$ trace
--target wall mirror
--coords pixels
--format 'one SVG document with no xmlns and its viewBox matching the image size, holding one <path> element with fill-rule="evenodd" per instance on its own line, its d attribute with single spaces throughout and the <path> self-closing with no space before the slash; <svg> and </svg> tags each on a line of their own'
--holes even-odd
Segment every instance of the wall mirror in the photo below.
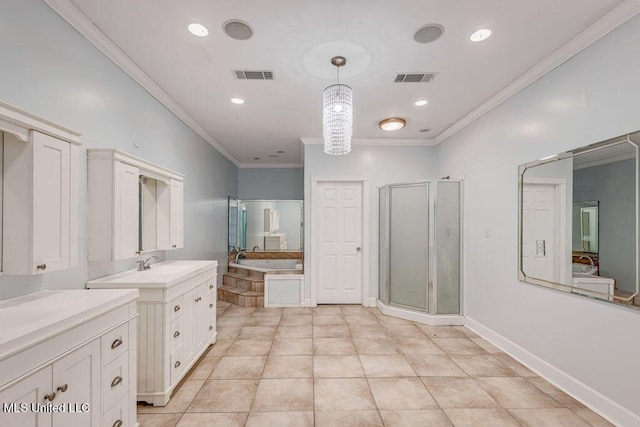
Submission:
<svg viewBox="0 0 640 427">
<path fill-rule="evenodd" d="M 519 247 L 518 268 L 520 280 L 608 302 L 640 308 L 638 259 L 640 252 L 638 227 L 639 221 L 638 197 L 640 132 L 629 134 L 523 164 L 519 168 Z"/>
<path fill-rule="evenodd" d="M 228 244 L 229 253 L 238 250 L 261 251 L 302 251 L 303 245 L 303 200 L 245 200 L 229 197 L 228 214 L 229 235 Z"/>
</svg>

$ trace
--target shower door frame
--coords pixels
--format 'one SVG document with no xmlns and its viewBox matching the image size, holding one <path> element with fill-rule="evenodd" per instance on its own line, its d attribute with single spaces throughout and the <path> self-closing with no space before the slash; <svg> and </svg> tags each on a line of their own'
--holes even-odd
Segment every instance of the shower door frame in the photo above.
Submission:
<svg viewBox="0 0 640 427">
<path fill-rule="evenodd" d="M 380 196 L 380 189 L 388 188 L 385 208 L 387 213 L 386 218 L 387 228 L 386 226 L 387 237 L 386 254 L 388 259 L 385 283 L 387 301 L 381 301 L 391 307 L 411 310 L 417 313 L 424 313 L 432 315 L 438 315 L 437 308 L 437 264 L 434 252 L 437 240 L 436 232 L 437 212 L 437 182 L 459 182 L 459 210 L 460 214 L 459 227 L 460 239 L 459 243 L 460 249 L 459 272 L 460 282 L 459 315 L 463 315 L 463 310 L 464 256 L 464 196 L 464 181 L 460 179 L 434 179 L 411 182 L 390 183 L 378 187 L 378 196 Z M 390 267 L 391 245 L 390 237 L 391 233 L 391 187 L 421 186 L 419 185 L 428 185 L 428 207 L 429 216 L 428 227 L 428 262 L 429 268 L 427 282 L 427 293 L 426 310 L 391 302 L 391 271 Z M 381 266 L 380 250 L 378 250 L 378 274 Z M 378 217 L 380 217 L 380 203 L 378 203 Z M 380 284 L 378 284 L 378 293 L 380 293 Z M 446 317 L 453 314 L 441 314 Z M 382 239 L 378 235 L 378 243 Z M 377 231 L 380 233 L 380 226 Z"/>
</svg>

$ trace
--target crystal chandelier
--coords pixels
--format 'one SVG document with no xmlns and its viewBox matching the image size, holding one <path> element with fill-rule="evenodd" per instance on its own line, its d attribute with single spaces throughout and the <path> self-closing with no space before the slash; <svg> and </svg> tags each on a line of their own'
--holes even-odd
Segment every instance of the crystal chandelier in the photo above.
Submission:
<svg viewBox="0 0 640 427">
<path fill-rule="evenodd" d="M 326 88 L 323 94 L 323 126 L 324 152 L 330 155 L 339 155 L 348 154 L 351 150 L 351 140 L 353 132 L 353 97 L 351 87 L 339 83 L 339 69 L 347 63 L 344 57 L 336 56 L 331 59 L 331 63 L 337 68 L 337 83 Z"/>
</svg>

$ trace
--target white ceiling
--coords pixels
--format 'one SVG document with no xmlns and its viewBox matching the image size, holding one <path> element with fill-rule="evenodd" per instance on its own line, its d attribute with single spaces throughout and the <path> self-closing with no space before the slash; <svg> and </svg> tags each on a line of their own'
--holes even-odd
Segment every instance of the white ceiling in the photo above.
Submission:
<svg viewBox="0 0 640 427">
<path fill-rule="evenodd" d="M 394 138 L 408 144 L 429 143 L 437 136 L 620 4 L 623 0 L 481 0 L 397 0 L 392 2 L 379 0 L 189 0 L 73 0 L 74 4 L 114 43 L 240 164 L 301 163 L 301 137 L 318 138 L 322 136 L 322 90 L 334 82 L 335 69 L 329 62 L 331 56 L 346 55 L 348 63 L 341 71 L 344 82 L 352 86 L 355 100 L 354 138 Z M 254 30 L 253 37 L 245 41 L 233 40 L 222 31 L 223 24 L 231 19 L 246 21 Z M 444 36 L 430 44 L 417 44 L 412 36 L 419 27 L 435 22 L 445 27 Z M 231 69 L 270 70 L 275 73 L 275 81 L 243 81 L 234 79 Z M 433 83 L 392 83 L 396 72 L 438 72 Z M 407 118 L 407 128 L 391 134 L 378 129 L 377 122 L 392 115 Z M 469 35 L 481 26 L 493 29 L 493 37 L 481 43 L 469 42 Z M 208 26 L 209 36 L 201 39 L 192 35 L 185 28 L 194 21 Z M 424 107 L 413 107 L 413 100 L 426 97 L 430 103 Z M 229 103 L 231 97 L 241 97 L 247 102 L 240 106 Z M 267 158 L 278 150 L 286 151 L 277 158 Z M 420 133 L 422 128 L 432 128 L 429 133 Z"/>
</svg>

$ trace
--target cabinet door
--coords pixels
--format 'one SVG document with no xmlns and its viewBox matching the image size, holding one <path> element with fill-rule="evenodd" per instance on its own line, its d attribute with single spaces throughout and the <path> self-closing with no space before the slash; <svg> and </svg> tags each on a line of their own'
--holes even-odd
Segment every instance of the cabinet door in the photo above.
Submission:
<svg viewBox="0 0 640 427">
<path fill-rule="evenodd" d="M 33 226 L 33 258 L 32 273 L 69 269 L 70 261 L 70 145 L 66 142 L 38 132 L 33 132 Z"/>
<path fill-rule="evenodd" d="M 171 180 L 170 183 L 170 241 L 172 249 L 184 247 L 184 233 L 183 229 L 184 223 L 183 217 L 184 209 L 183 181 Z"/>
<path fill-rule="evenodd" d="M 209 326 L 211 326 L 209 319 L 210 308 L 209 307 L 209 301 L 208 282 L 200 285 L 196 288 L 195 321 L 195 326 L 196 350 L 199 351 L 204 345 L 209 336 Z"/>
<path fill-rule="evenodd" d="M 115 162 L 114 191 L 114 250 L 113 259 L 116 260 L 136 257 L 139 252 L 139 172 L 138 168 L 119 162 Z"/>
<path fill-rule="evenodd" d="M 65 426 L 69 427 L 80 426 L 99 426 L 102 412 L 100 390 L 101 380 L 100 345 L 99 340 L 95 340 L 90 343 L 67 355 L 53 364 L 52 376 L 53 380 L 53 388 L 56 393 L 55 404 L 63 404 L 68 408 L 67 412 L 53 414 L 53 427 Z M 108 388 L 111 384 L 103 384 Z"/>
<path fill-rule="evenodd" d="M 51 426 L 51 413 L 32 411 L 31 404 L 45 404 L 51 401 L 44 399 L 44 396 L 52 392 L 52 386 L 51 382 L 52 368 L 48 366 L 4 390 L 0 392 L 0 405 L 9 405 L 0 409 L 0 425 L 16 427 Z M 57 404 L 55 397 L 50 403 Z"/>
<path fill-rule="evenodd" d="M 182 358 L 185 365 L 189 363 L 194 356 L 194 346 L 196 338 L 195 331 L 196 301 L 195 303 L 196 295 L 196 289 L 193 289 L 183 294 L 182 305 L 184 311 L 182 312 L 183 341 Z"/>
</svg>

